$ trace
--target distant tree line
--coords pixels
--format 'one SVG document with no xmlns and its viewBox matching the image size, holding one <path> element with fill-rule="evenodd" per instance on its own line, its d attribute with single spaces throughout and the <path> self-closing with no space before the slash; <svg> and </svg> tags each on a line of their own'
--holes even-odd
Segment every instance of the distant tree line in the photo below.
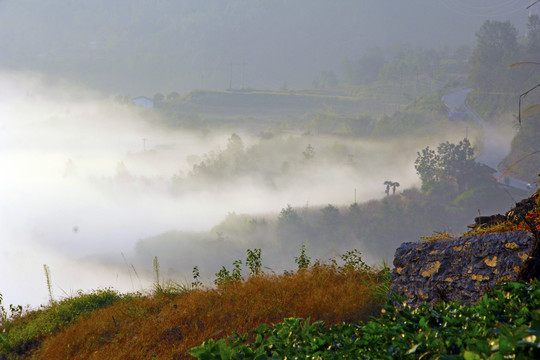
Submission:
<svg viewBox="0 0 540 360">
<path fill-rule="evenodd" d="M 351 86 L 355 86 L 368 84 L 378 81 L 386 81 L 399 82 L 407 80 L 417 81 L 421 78 L 431 80 L 440 78 L 451 72 L 468 72 L 468 59 L 471 50 L 466 46 L 461 46 L 451 50 L 445 48 L 439 51 L 432 49 L 413 48 L 404 44 L 398 44 L 389 51 L 384 51 L 378 47 L 368 49 L 363 56 L 355 60 L 346 59 L 342 62 L 343 78 L 343 84 Z"/>
<path fill-rule="evenodd" d="M 467 230 L 466 225 L 471 224 L 480 210 L 484 215 L 503 211 L 511 205 L 514 198 L 519 198 L 521 194 L 511 189 L 507 190 L 501 188 L 484 168 L 475 161 L 473 148 L 467 138 L 457 143 L 443 142 L 435 149 L 427 147 L 419 151 L 415 166 L 423 182 L 422 189 L 410 188 L 394 193 L 393 189 L 398 187 L 399 183 L 390 180 L 384 183 L 387 195 L 381 199 L 347 205 L 305 206 L 285 205 L 277 215 L 238 215 L 233 213 L 207 233 L 189 233 L 165 234 L 161 237 L 142 241 L 137 246 L 137 255 L 143 257 L 147 254 L 157 254 L 159 258 L 174 264 L 179 263 L 176 254 L 180 251 L 197 260 L 197 247 L 203 247 L 205 253 L 214 252 L 222 257 L 228 256 L 232 259 L 242 252 L 246 243 L 258 248 L 262 248 L 266 258 L 280 260 L 284 253 L 296 253 L 303 243 L 310 256 L 323 259 L 355 247 L 378 261 L 383 257 L 391 259 L 395 248 L 405 241 L 418 241 L 421 237 L 432 235 L 433 231 L 459 234 Z M 195 245 L 187 250 L 184 245 L 188 242 Z"/>
</svg>

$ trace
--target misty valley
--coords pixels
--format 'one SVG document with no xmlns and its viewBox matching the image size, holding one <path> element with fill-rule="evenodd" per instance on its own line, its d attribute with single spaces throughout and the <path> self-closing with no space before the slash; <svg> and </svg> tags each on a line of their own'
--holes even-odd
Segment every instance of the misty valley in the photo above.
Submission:
<svg viewBox="0 0 540 360">
<path fill-rule="evenodd" d="M 388 291 L 389 272 L 397 248 L 404 242 L 431 242 L 468 233 L 474 220 L 505 212 L 522 199 L 538 194 L 540 159 L 539 136 L 540 30 L 539 5 L 483 0 L 476 7 L 460 0 L 427 3 L 419 0 L 400 2 L 301 0 L 294 2 L 233 0 L 132 2 L 121 5 L 99 0 L 92 3 L 53 0 L 46 5 L 34 0 L 0 3 L 0 42 L 0 105 L 0 359 L 68 357 L 54 352 L 67 342 L 39 347 L 71 321 L 59 326 L 54 317 L 37 326 L 51 332 L 23 340 L 8 337 L 9 326 L 34 321 L 24 316 L 37 309 L 36 319 L 58 306 L 107 311 L 109 304 L 132 304 L 103 317 L 114 320 L 94 344 L 112 344 L 115 332 L 135 334 L 136 330 L 121 330 L 139 318 L 177 309 L 176 296 L 186 297 L 186 314 L 191 310 L 190 335 L 171 324 L 157 343 L 187 342 L 171 359 L 209 356 L 226 345 L 202 340 L 223 338 L 287 316 L 296 316 L 274 328 L 257 327 L 255 333 L 274 341 L 280 328 L 321 333 L 326 329 L 308 321 L 312 313 L 331 324 L 364 320 L 379 313 Z M 213 322 L 239 321 L 221 331 L 198 321 L 205 311 L 199 305 L 224 309 Z M 77 339 L 93 337 L 74 326 L 61 335 Z M 261 311 L 242 322 L 242 301 Z M 262 306 L 265 295 L 291 305 Z M 535 294 L 532 283 L 507 293 Z M 417 349 L 391 348 L 392 354 L 413 355 Z M 301 291 L 316 294 L 315 300 L 300 301 Z M 393 309 L 380 321 L 399 321 Z M 179 287 L 181 295 L 169 293 L 168 283 Z M 140 357 L 163 358 L 158 350 Z M 352 293 L 370 294 L 356 303 Z M 343 323 L 338 333 L 354 332 Z"/>
<path fill-rule="evenodd" d="M 192 268 L 197 265 L 208 283 L 223 264 L 231 264 L 249 248 L 259 248 L 263 250 L 266 270 L 280 272 L 293 266 L 292 259 L 282 254 L 295 254 L 303 245 L 313 258 L 329 259 L 352 249 L 359 249 L 371 265 L 391 260 L 395 248 L 403 241 L 415 241 L 434 232 L 461 233 L 478 212 L 489 214 L 505 208 L 524 191 L 499 187 L 492 176 L 478 176 L 461 187 L 445 181 L 420 181 L 414 164 L 422 149 L 428 145 L 435 148 L 444 142 L 458 143 L 466 136 L 473 141 L 475 157 L 482 148 L 482 127 L 472 121 L 451 121 L 440 92 L 419 98 L 392 115 L 356 114 L 354 105 L 336 109 L 326 102 L 335 95 L 304 94 L 309 100 L 288 99 L 288 94 L 266 92 L 269 102 L 260 99 L 247 106 L 251 112 L 265 114 L 264 129 L 257 115 L 242 119 L 242 103 L 232 101 L 238 93 L 215 93 L 213 101 L 219 103 L 221 110 L 211 122 L 200 119 L 208 115 L 202 107 L 200 116 L 181 111 L 192 99 L 164 101 L 158 108 L 146 109 L 67 84 L 52 86 L 30 74 L 4 75 L 4 80 L 13 84 L 11 111 L 20 116 L 31 103 L 33 113 L 3 123 L 4 146 L 3 159 L 9 170 L 4 178 L 11 191 L 5 195 L 15 203 L 32 202 L 26 207 L 7 212 L 11 229 L 24 234 L 22 244 L 32 246 L 36 238 L 53 246 L 66 263 L 81 269 L 89 284 L 96 284 L 93 269 L 117 274 L 117 285 L 136 292 L 131 267 L 135 267 L 145 284 L 152 280 L 150 263 L 156 255 L 170 279 L 189 279 Z M 37 264 L 50 263 L 54 275 L 59 254 L 40 255 L 43 260 L 26 258 Z M 281 111 L 268 115 L 268 103 Z M 287 101 L 293 104 L 294 112 L 287 114 Z M 384 184 L 389 181 L 398 185 L 391 190 Z M 58 274 L 58 285 L 62 290 L 62 275 Z"/>
</svg>

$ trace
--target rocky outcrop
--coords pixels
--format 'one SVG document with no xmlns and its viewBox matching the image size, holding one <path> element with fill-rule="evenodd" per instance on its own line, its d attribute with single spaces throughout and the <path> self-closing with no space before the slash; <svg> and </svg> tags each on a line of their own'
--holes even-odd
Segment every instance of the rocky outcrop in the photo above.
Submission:
<svg viewBox="0 0 540 360">
<path fill-rule="evenodd" d="M 473 303 L 479 299 L 496 283 L 505 280 L 513 281 L 539 276 L 538 266 L 538 242 L 532 233 L 523 231 L 503 233 L 494 233 L 445 239 L 427 242 L 405 243 L 396 250 L 390 290 L 407 298 L 406 303 L 412 306 L 417 306 L 423 303 L 431 305 L 437 302 L 459 300 L 466 303 Z"/>
</svg>

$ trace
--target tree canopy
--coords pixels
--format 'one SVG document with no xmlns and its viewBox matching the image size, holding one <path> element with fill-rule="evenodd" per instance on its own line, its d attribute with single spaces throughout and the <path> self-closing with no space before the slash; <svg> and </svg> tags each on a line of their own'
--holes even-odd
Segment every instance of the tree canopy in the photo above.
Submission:
<svg viewBox="0 0 540 360">
<path fill-rule="evenodd" d="M 429 148 L 429 146 L 417 153 L 417 158 L 415 162 L 415 168 L 421 179 L 424 186 L 431 183 L 438 182 L 442 182 L 448 184 L 456 184 L 460 190 L 467 187 L 471 182 L 480 166 L 475 160 L 473 147 L 468 139 L 464 138 L 457 145 L 449 142 L 440 143 L 436 151 Z"/>
<path fill-rule="evenodd" d="M 488 91 L 499 88 L 509 83 L 511 78 L 508 74 L 507 66 L 518 60 L 518 52 L 517 29 L 509 22 L 504 22 L 489 20 L 485 22 L 477 33 L 477 45 L 471 57 L 472 66 L 471 73 L 471 80 L 478 89 Z"/>
</svg>

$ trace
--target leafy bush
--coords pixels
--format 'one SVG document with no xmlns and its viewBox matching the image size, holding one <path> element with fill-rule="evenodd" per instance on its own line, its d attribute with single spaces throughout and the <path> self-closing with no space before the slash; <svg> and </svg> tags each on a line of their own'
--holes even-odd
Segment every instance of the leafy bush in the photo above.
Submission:
<svg viewBox="0 0 540 360">
<path fill-rule="evenodd" d="M 425 306 L 418 308 L 398 308 L 390 300 L 384 308 L 382 316 L 365 323 L 354 324 L 343 323 L 327 328 L 321 321 L 310 324 L 309 319 L 289 318 L 274 326 L 262 325 L 252 332 L 254 341 L 248 342 L 249 336 L 236 334 L 227 339 L 205 341 L 201 346 L 190 349 L 189 353 L 199 359 L 272 359 L 295 358 L 326 359 L 464 359 L 503 359 L 507 358 L 530 359 L 540 357 L 540 282 L 536 279 L 531 283 L 518 282 L 499 285 L 490 295 L 486 295 L 476 306 L 463 305 L 458 302 L 450 303 L 441 303 L 432 308 Z"/>
<path fill-rule="evenodd" d="M 299 270 L 308 268 L 311 262 L 311 258 L 307 256 L 305 243 L 302 243 L 299 256 L 294 258 L 294 260 L 297 265 Z"/>
<path fill-rule="evenodd" d="M 233 262 L 233 269 L 234 270 L 230 271 L 224 266 L 215 274 L 216 278 L 214 281 L 214 285 L 221 285 L 233 282 L 242 280 L 242 268 L 241 270 L 242 260 L 237 260 Z M 249 268 L 251 276 L 257 276 L 261 274 L 262 260 L 261 249 L 247 249 L 247 255 L 245 264 Z"/>
</svg>

